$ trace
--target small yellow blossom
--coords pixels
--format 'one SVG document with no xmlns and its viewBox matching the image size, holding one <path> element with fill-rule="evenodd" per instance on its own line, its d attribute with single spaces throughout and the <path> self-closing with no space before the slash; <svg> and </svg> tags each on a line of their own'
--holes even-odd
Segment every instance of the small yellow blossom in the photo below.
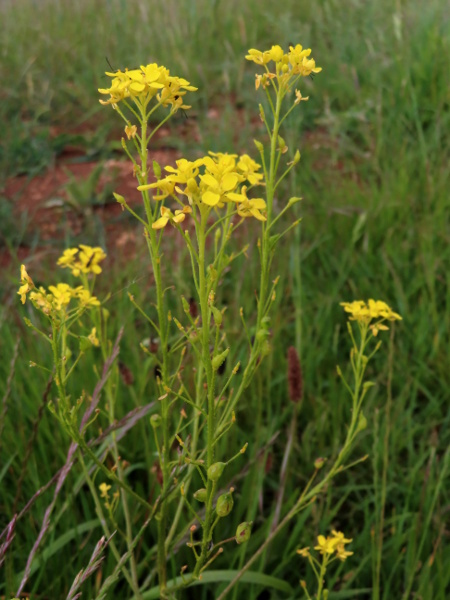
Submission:
<svg viewBox="0 0 450 600">
<path fill-rule="evenodd" d="M 106 254 L 101 247 L 93 247 L 85 245 L 81 245 L 77 248 L 71 248 L 64 251 L 62 256 L 58 259 L 57 264 L 63 268 L 69 268 L 74 276 L 78 276 L 82 273 L 88 274 L 89 273 L 99 274 L 103 271 L 99 264 L 101 262 L 106 258 Z"/>
<path fill-rule="evenodd" d="M 318 545 L 313 548 L 319 551 L 322 555 L 329 554 L 333 554 L 339 542 L 337 538 L 331 537 L 326 537 L 322 535 L 318 535 Z"/>
<path fill-rule="evenodd" d="M 63 306 L 67 306 L 70 302 L 74 294 L 74 290 L 67 284 L 63 283 L 59 283 L 55 286 L 52 285 L 48 288 L 52 295 L 52 305 L 56 310 L 60 310 Z"/>
<path fill-rule="evenodd" d="M 337 530 L 332 530 L 332 536 L 337 540 L 339 544 L 345 544 L 350 543 L 354 540 L 345 538 L 345 535 L 341 532 L 335 531 Z"/>
<path fill-rule="evenodd" d="M 347 551 L 346 552 L 345 548 L 343 544 L 338 544 L 336 550 L 336 554 L 338 558 L 342 561 L 344 561 L 350 556 L 354 554 L 353 552 Z"/>
<path fill-rule="evenodd" d="M 299 90 L 295 90 L 296 100 L 294 101 L 294 105 L 296 105 L 300 103 L 302 101 L 308 101 L 309 99 L 309 97 L 303 97 L 300 91 Z"/>
<path fill-rule="evenodd" d="M 191 214 L 192 210 L 189 206 L 185 206 L 182 210 L 177 209 L 173 214 L 167 207 L 162 206 L 161 209 L 161 217 L 155 221 L 152 225 L 152 229 L 161 229 L 165 227 L 170 221 L 177 224 L 183 222 L 187 214 Z"/>
<path fill-rule="evenodd" d="M 242 186 L 241 194 L 233 193 L 227 195 L 233 201 L 238 203 L 237 211 L 240 216 L 245 218 L 252 216 L 261 221 L 266 221 L 266 217 L 259 211 L 266 209 L 266 203 L 262 198 L 250 199 L 247 198 L 246 190 L 246 186 Z"/>
<path fill-rule="evenodd" d="M 87 336 L 89 340 L 92 344 L 93 346 L 98 347 L 99 345 L 99 341 L 97 337 L 96 328 L 95 326 L 93 329 L 92 327 L 91 333 Z"/>
<path fill-rule="evenodd" d="M 82 286 L 78 286 L 74 291 L 74 295 L 79 301 L 81 305 L 85 307 L 100 306 L 100 301 L 96 297 L 91 295 L 88 289 L 87 289 Z"/>
<path fill-rule="evenodd" d="M 348 319 L 355 320 L 360 323 L 369 324 L 374 319 L 387 320 L 389 321 L 402 320 L 401 316 L 393 311 L 385 302 L 369 299 L 368 304 L 364 301 L 357 301 L 340 303 L 344 308 L 345 311 L 351 315 Z M 376 331 L 375 336 L 379 331 L 387 327 L 380 327 L 379 323 L 377 323 L 375 329 Z"/>
<path fill-rule="evenodd" d="M 109 490 L 111 489 L 111 485 L 105 484 L 107 483 L 103 483 L 99 485 L 99 488 L 101 497 L 107 499 L 109 495 L 108 494 Z"/>
<path fill-rule="evenodd" d="M 17 293 L 20 296 L 22 304 L 25 304 L 27 294 L 35 288 L 34 284 L 31 278 L 28 274 L 26 270 L 25 265 L 22 264 L 20 269 L 21 277 L 21 285 Z"/>
<path fill-rule="evenodd" d="M 197 89 L 186 80 L 182 78 L 171 76 L 169 70 L 162 66 L 153 63 L 136 69 L 107 73 L 105 74 L 112 78 L 111 87 L 97 90 L 102 94 L 111 96 L 107 101 L 99 100 L 102 105 L 110 104 L 114 105 L 123 100 L 129 98 L 138 103 L 146 104 L 155 96 L 158 103 L 165 107 L 170 106 L 173 113 L 180 108 L 186 109 L 191 108 L 183 103 L 183 97 L 187 91 L 196 91 Z"/>
<path fill-rule="evenodd" d="M 52 311 L 53 307 L 52 299 L 53 299 L 52 294 L 48 294 L 44 288 L 40 287 L 38 292 L 34 291 L 30 293 L 30 299 L 37 308 L 43 312 L 48 315 Z"/>
<path fill-rule="evenodd" d="M 129 140 L 135 137 L 137 133 L 137 126 L 135 125 L 129 126 L 131 125 L 127 125 L 124 130 L 126 135 L 127 135 L 128 140 Z"/>
<path fill-rule="evenodd" d="M 248 155 L 244 153 L 239 159 L 237 165 L 237 169 L 247 180 L 251 185 L 256 185 L 260 183 L 264 176 L 260 173 L 256 172 L 261 169 L 261 166 Z"/>
<path fill-rule="evenodd" d="M 298 554 L 306 558 L 310 556 L 309 547 L 307 547 L 297 550 L 297 554 Z"/>
</svg>

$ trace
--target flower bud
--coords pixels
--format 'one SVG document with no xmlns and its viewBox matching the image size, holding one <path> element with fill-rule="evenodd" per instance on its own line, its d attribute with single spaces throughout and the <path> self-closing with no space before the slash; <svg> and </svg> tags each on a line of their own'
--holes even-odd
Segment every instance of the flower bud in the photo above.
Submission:
<svg viewBox="0 0 450 600">
<path fill-rule="evenodd" d="M 216 356 L 212 359 L 212 366 L 213 370 L 217 371 L 223 363 L 225 360 L 230 350 L 230 348 L 228 348 L 220 354 Z"/>
<path fill-rule="evenodd" d="M 119 204 L 124 205 L 126 202 L 125 198 L 121 195 L 114 192 L 113 191 L 113 195 L 116 200 Z"/>
<path fill-rule="evenodd" d="M 263 357 L 269 355 L 271 351 L 271 346 L 267 339 L 265 340 L 262 345 L 261 350 L 261 356 Z"/>
<path fill-rule="evenodd" d="M 195 178 L 189 178 L 187 182 L 187 187 L 189 191 L 193 194 L 197 192 L 198 190 L 198 186 L 196 181 Z"/>
<path fill-rule="evenodd" d="M 251 530 L 252 522 L 244 522 L 237 526 L 235 539 L 237 544 L 241 544 L 247 542 L 249 539 L 251 534 Z"/>
<path fill-rule="evenodd" d="M 361 431 L 365 430 L 367 427 L 367 420 L 363 413 L 361 411 L 359 418 L 357 429 L 358 432 Z"/>
<path fill-rule="evenodd" d="M 199 488 L 193 495 L 193 496 L 197 501 L 202 502 L 206 502 L 207 496 L 207 490 L 204 488 Z"/>
<path fill-rule="evenodd" d="M 265 329 L 259 329 L 256 334 L 256 339 L 258 342 L 262 342 L 266 339 L 269 334 L 269 332 Z"/>
<path fill-rule="evenodd" d="M 225 517 L 230 514 L 233 507 L 234 503 L 232 496 L 232 489 L 227 493 L 220 496 L 219 497 L 216 504 L 216 512 L 219 517 Z"/>
<path fill-rule="evenodd" d="M 322 457 L 320 457 L 314 460 L 314 466 L 316 470 L 320 470 L 324 465 L 327 459 Z"/>
<path fill-rule="evenodd" d="M 158 181 L 161 177 L 161 168 L 159 164 L 156 160 L 153 160 L 153 171 L 156 178 Z"/>
<path fill-rule="evenodd" d="M 79 339 L 79 348 L 80 352 L 85 352 L 91 348 L 93 344 L 92 343 L 87 336 L 80 336 Z"/>
<path fill-rule="evenodd" d="M 155 414 L 150 417 L 150 422 L 151 426 L 155 429 L 159 427 L 161 423 L 162 419 L 160 415 L 159 414 Z"/>
<path fill-rule="evenodd" d="M 217 307 L 212 306 L 211 308 L 214 320 L 216 326 L 220 326 L 222 324 L 223 316 L 221 311 L 216 308 Z"/>
<path fill-rule="evenodd" d="M 221 462 L 217 462 L 213 464 L 208 468 L 207 473 L 208 478 L 212 481 L 218 481 L 218 480 L 221 476 L 226 465 L 226 463 Z"/>
<path fill-rule="evenodd" d="M 259 152 L 262 153 L 264 149 L 263 144 L 259 141 L 255 139 L 254 142 L 255 145 Z"/>
<path fill-rule="evenodd" d="M 188 302 L 184 296 L 181 297 L 181 298 L 184 311 L 187 313 L 190 313 L 190 306 Z"/>
</svg>

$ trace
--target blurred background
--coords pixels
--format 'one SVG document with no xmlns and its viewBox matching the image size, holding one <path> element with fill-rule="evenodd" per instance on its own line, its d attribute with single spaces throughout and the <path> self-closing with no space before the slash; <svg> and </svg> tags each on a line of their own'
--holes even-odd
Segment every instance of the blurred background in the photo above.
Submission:
<svg viewBox="0 0 450 600">
<path fill-rule="evenodd" d="M 150 363 L 143 366 L 139 348 L 143 328 L 127 298 L 128 291 L 147 303 L 151 289 L 142 233 L 114 202 L 112 191 L 121 193 L 139 210 L 135 181 L 121 151 L 122 126 L 113 109 L 99 105 L 97 89 L 110 85 L 103 72 L 157 61 L 199 88 L 189 95 L 189 117 L 180 113 L 158 133 L 151 156 L 164 166 L 183 156 L 192 159 L 211 151 L 247 153 L 258 159 L 252 139 L 265 139 L 257 108 L 264 95 L 253 88 L 257 66 L 245 60 L 248 48 L 267 49 L 274 44 L 307 46 L 323 72 L 302 82 L 302 95 L 311 97 L 289 116 L 282 133 L 292 155 L 299 147 L 302 161 L 276 199 L 281 206 L 294 194 L 303 198 L 295 215 L 303 217 L 301 230 L 282 245 L 272 272 L 281 275 L 281 291 L 272 330 L 274 352 L 265 375 L 256 383 L 238 423 L 249 440 L 257 411 L 261 421 L 251 455 L 256 466 L 241 485 L 237 522 L 250 515 L 259 526 L 253 544 L 222 563 L 237 569 L 264 538 L 276 494 L 290 411 L 285 376 L 287 347 L 296 345 L 302 360 L 304 394 L 286 494 L 286 507 L 307 479 L 314 459 L 336 453 L 345 434 L 346 398 L 336 376 L 336 364 L 347 365 L 346 324 L 339 302 L 371 298 L 386 300 L 404 319 L 387 337 L 370 373 L 376 385 L 369 396 L 366 414 L 369 425 L 355 451 L 355 458 L 368 454 L 371 458 L 340 477 L 332 488 L 293 524 L 289 536 L 275 541 L 259 566 L 262 571 L 288 581 L 302 598 L 298 579 L 311 580 L 306 563 L 294 554 L 296 548 L 314 544 L 314 537 L 336 526 L 354 539 L 351 559 L 331 573 L 334 598 L 445 600 L 450 585 L 448 468 L 450 363 L 450 294 L 449 105 L 450 9 L 449 2 L 412 0 L 282 0 L 145 0 L 2 0 L 0 4 L 1 99 L 0 182 L 0 455 L 0 529 L 62 465 L 69 442 L 44 407 L 45 373 L 29 370 L 29 361 L 44 353 L 39 342 L 22 323 L 31 307 L 22 308 L 16 293 L 22 261 L 36 282 L 50 283 L 56 260 L 64 248 L 82 243 L 104 246 L 109 256 L 107 279 L 98 282 L 103 298 L 107 293 L 113 333 L 125 325 L 121 356 L 136 381 L 132 389 L 123 382 L 123 413 L 139 403 L 153 371 Z M 44 550 L 35 561 L 28 591 L 33 598 L 63 598 L 101 532 L 78 471 L 64 489 Z M 0 594 L 12 593 L 40 526 L 50 496 L 39 499 L 17 526 L 14 550 L 0 575 Z M 252 309 L 255 272 L 227 280 L 225 287 L 230 307 Z M 193 294 L 183 276 L 183 256 L 175 236 L 170 236 L 167 262 L 181 294 Z M 284 598 L 288 596 L 256 586 L 238 587 L 234 598 Z M 139 467 L 141 449 L 138 436 L 127 442 L 127 460 Z M 94 388 L 96 374 L 88 366 L 80 387 Z M 213 598 L 212 592 L 197 587 L 192 598 Z M 85 594 L 95 598 L 95 581 Z M 248 227 L 248 240 L 254 245 L 256 237 Z M 280 434 L 270 447 L 264 445 L 276 433 Z M 104 573 L 114 563 L 107 558 Z"/>
</svg>

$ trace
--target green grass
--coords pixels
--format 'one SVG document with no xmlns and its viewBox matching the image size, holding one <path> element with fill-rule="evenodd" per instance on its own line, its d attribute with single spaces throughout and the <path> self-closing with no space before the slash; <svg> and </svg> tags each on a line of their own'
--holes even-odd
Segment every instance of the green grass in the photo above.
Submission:
<svg viewBox="0 0 450 600">
<path fill-rule="evenodd" d="M 2 100 L 0 114 L 5 130 L 1 146 L 1 180 L 14 173 L 32 174 L 51 163 L 60 150 L 50 127 L 71 133 L 85 123 L 95 123 L 103 133 L 96 143 L 98 149 L 116 127 L 113 112 L 99 106 L 97 99 L 107 56 L 115 68 L 156 60 L 197 85 L 192 113 L 203 135 L 199 145 L 185 139 L 174 142 L 188 158 L 208 149 L 253 152 L 251 118 L 258 113 L 253 81 L 255 69 L 243 59 L 248 48 L 300 42 L 313 48 L 313 55 L 324 70 L 301 90 L 311 98 L 290 120 L 284 136 L 291 150 L 299 147 L 303 156 L 298 175 L 287 183 L 279 204 L 293 194 L 303 196 L 301 236 L 281 246 L 272 272 L 281 276 L 277 310 L 272 325 L 274 351 L 262 375 L 252 386 L 238 416 L 238 426 L 228 440 L 233 450 L 248 439 L 250 467 L 244 478 L 238 477 L 244 463 L 236 464 L 236 506 L 221 532 L 226 538 L 243 519 L 255 520 L 254 534 L 246 547 L 226 553 L 213 569 L 237 570 L 268 536 L 292 408 L 287 397 L 285 353 L 295 341 L 295 318 L 301 318 L 301 353 L 305 390 L 286 488 L 285 510 L 310 475 L 315 457 L 336 454 L 344 436 L 349 407 L 334 367 L 348 365 L 345 320 L 338 302 L 371 297 L 385 300 L 404 317 L 391 343 L 387 334 L 370 373 L 376 384 L 367 401 L 368 424 L 353 457 L 369 454 L 369 459 L 339 477 L 333 486 L 274 543 L 254 570 L 287 582 L 300 598 L 299 578 L 312 585 L 311 573 L 294 550 L 314 543 L 315 535 L 335 527 L 354 538 L 352 558 L 331 572 L 330 598 L 444 600 L 450 585 L 450 565 L 447 536 L 449 414 L 448 410 L 450 303 L 448 269 L 450 262 L 448 132 L 450 127 L 447 58 L 450 50 L 449 17 L 444 2 L 353 2 L 321 1 L 310 3 L 287 0 L 279 7 L 265 0 L 166 3 L 127 1 L 65 3 L 16 0 L 1 5 Z M 47 376 L 27 365 L 44 351 L 20 317 L 31 317 L 29 307 L 17 308 L 15 275 L 5 275 L 0 320 L 0 399 L 4 393 L 16 339 L 21 340 L 0 440 L 0 529 L 64 463 L 69 441 L 47 409 L 39 416 Z M 86 563 L 102 532 L 80 468 L 75 465 L 64 486 L 53 514 L 51 527 L 26 590 L 35 598 L 65 598 L 75 575 Z M 150 334 L 128 301 L 127 290 L 145 305 L 151 297 L 142 249 L 133 264 L 110 266 L 102 292 L 113 291 L 108 306 L 113 334 L 125 326 L 120 358 L 135 375 L 133 388 L 120 383 L 118 417 L 152 399 L 154 364 L 140 353 L 139 342 Z M 17 524 L 16 537 L 0 576 L 0 593 L 13 595 L 53 492 L 49 489 Z M 244 351 L 238 309 L 253 310 L 256 248 L 222 284 L 229 306 L 226 319 L 235 324 L 234 358 Z M 145 418 L 120 443 L 120 454 L 130 462 L 130 481 L 141 492 L 151 483 L 155 455 Z M 238 587 L 236 598 L 289 598 L 288 594 L 258 586 L 252 578 Z M 184 276 L 184 258 L 168 248 L 168 264 L 180 293 L 192 295 Z M 139 551 L 141 580 L 151 573 L 155 530 L 151 525 Z M 97 379 L 87 358 L 72 389 L 73 398 L 84 388 L 91 394 Z M 185 591 L 184 598 L 213 598 L 226 584 L 219 582 Z M 39 279 L 50 281 L 55 255 L 35 267 Z M 170 574 L 175 578 L 188 555 L 181 546 Z M 220 122 L 208 119 L 208 108 L 220 105 L 226 117 Z M 110 598 L 132 597 L 120 580 Z M 95 598 L 95 575 L 83 588 L 85 598 Z M 256 453 L 277 430 L 281 434 L 261 457 Z M 381 527 L 383 531 L 379 586 L 375 585 Z M 105 578 L 115 564 L 108 550 L 102 572 Z M 236 106 L 244 107 L 244 125 L 237 125 Z M 273 468 L 263 472 L 268 454 Z M 255 242 L 250 226 L 245 241 Z M 301 257 L 301 288 L 296 269 Z"/>
</svg>

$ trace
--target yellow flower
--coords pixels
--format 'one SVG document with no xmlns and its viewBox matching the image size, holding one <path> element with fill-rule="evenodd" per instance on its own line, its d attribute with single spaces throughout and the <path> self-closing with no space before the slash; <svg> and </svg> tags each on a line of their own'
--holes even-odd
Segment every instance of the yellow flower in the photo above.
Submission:
<svg viewBox="0 0 450 600">
<path fill-rule="evenodd" d="M 129 140 L 135 137 L 137 133 L 137 126 L 135 125 L 129 126 L 131 125 L 127 125 L 124 130 L 126 135 L 127 135 L 128 140 Z"/>
<path fill-rule="evenodd" d="M 123 72 L 119 70 L 113 73 L 106 73 L 112 80 L 110 88 L 101 89 L 97 90 L 102 94 L 111 96 L 107 101 L 100 100 L 100 104 L 116 104 L 122 100 L 130 98 L 137 102 L 147 103 L 156 95 L 157 101 L 165 107 L 170 105 L 174 112 L 180 108 L 186 109 L 190 107 L 184 105 L 182 98 L 187 91 L 196 91 L 197 89 L 186 80 L 182 78 L 171 76 L 169 70 L 162 66 L 153 63 L 145 66 L 141 65 L 139 69 L 126 70 Z"/>
<path fill-rule="evenodd" d="M 332 537 L 325 537 L 322 535 L 318 535 L 318 545 L 313 548 L 318 551 L 323 555 L 330 554 L 330 555 L 334 553 L 339 542 L 336 538 Z"/>
<path fill-rule="evenodd" d="M 38 292 L 34 291 L 30 293 L 30 299 L 37 308 L 43 312 L 48 315 L 52 311 L 53 307 L 52 301 L 53 297 L 51 294 L 47 294 L 46 290 L 42 287 L 40 287 Z"/>
<path fill-rule="evenodd" d="M 240 158 L 237 164 L 237 170 L 248 180 L 251 185 L 256 185 L 260 183 L 263 178 L 263 174 L 256 172 L 261 169 L 261 165 L 260 165 L 249 156 L 245 154 L 240 157 Z"/>
<path fill-rule="evenodd" d="M 103 483 L 99 485 L 99 489 L 101 493 L 101 497 L 107 499 L 109 495 L 108 493 L 112 486 L 105 483 Z"/>
<path fill-rule="evenodd" d="M 52 304 L 55 309 L 60 310 L 64 306 L 69 304 L 74 294 L 74 290 L 67 284 L 63 283 L 59 283 L 55 286 L 49 286 L 49 290 L 53 296 L 52 300 Z"/>
<path fill-rule="evenodd" d="M 80 245 L 79 248 L 71 248 L 64 251 L 62 256 L 58 259 L 57 264 L 63 268 L 69 268 L 74 276 L 78 276 L 82 273 L 91 273 L 98 274 L 102 272 L 102 268 L 98 264 L 105 259 L 106 255 L 102 248 L 98 247 L 93 247 L 85 245 Z"/>
<path fill-rule="evenodd" d="M 302 101 L 308 101 L 309 99 L 309 97 L 303 97 L 300 91 L 299 90 L 295 90 L 296 100 L 294 101 L 294 105 L 296 105 L 300 103 Z"/>
<path fill-rule="evenodd" d="M 242 186 L 241 194 L 233 193 L 228 194 L 228 197 L 234 202 L 238 203 L 237 211 L 240 216 L 245 218 L 252 216 L 261 221 L 266 221 L 266 217 L 259 211 L 266 209 L 266 203 L 262 198 L 250 199 L 247 198 L 246 190 L 246 186 Z"/>
<path fill-rule="evenodd" d="M 97 337 L 96 331 L 96 327 L 94 327 L 93 329 L 92 327 L 91 333 L 87 336 L 92 345 L 98 347 L 99 345 L 99 341 Z"/>
<path fill-rule="evenodd" d="M 78 258 L 80 269 L 83 273 L 89 273 L 100 274 L 102 270 L 98 263 L 102 261 L 106 258 L 106 254 L 101 247 L 92 247 L 80 244 L 80 250 Z"/>
<path fill-rule="evenodd" d="M 346 539 L 344 534 L 335 530 L 332 530 L 332 536 L 337 540 L 339 544 L 345 544 L 350 543 L 354 540 L 350 539 Z"/>
<path fill-rule="evenodd" d="M 249 48 L 248 53 L 245 58 L 250 61 L 252 61 L 260 65 L 264 65 L 271 61 L 272 59 L 269 54 L 269 51 L 262 52 L 258 50 L 254 49 L 250 49 Z"/>
<path fill-rule="evenodd" d="M 27 297 L 28 292 L 30 292 L 32 288 L 31 288 L 27 282 L 19 287 L 17 294 L 20 295 L 22 304 L 25 304 L 26 300 L 26 295 Z"/>
<path fill-rule="evenodd" d="M 80 304 L 85 307 L 100 306 L 100 301 L 96 297 L 91 295 L 88 289 L 87 289 L 82 286 L 78 286 L 74 291 L 74 296 L 78 299 Z"/>
<path fill-rule="evenodd" d="M 156 189 L 160 190 L 160 194 L 154 194 L 153 199 L 157 201 L 162 200 L 173 194 L 175 186 L 175 182 L 174 182 L 168 177 L 152 184 L 142 185 L 137 188 L 141 191 L 151 189 Z"/>
<path fill-rule="evenodd" d="M 344 308 L 345 311 L 351 315 L 348 319 L 355 320 L 360 323 L 369 324 L 374 319 L 387 320 L 389 321 L 402 320 L 401 316 L 393 311 L 385 302 L 369 299 L 368 304 L 364 301 L 357 301 L 340 303 Z M 379 322 L 375 326 L 375 331 L 374 335 L 377 335 L 378 330 L 386 329 L 386 326 L 380 327 Z"/>
<path fill-rule="evenodd" d="M 177 210 L 173 213 L 166 207 L 162 206 L 161 209 L 161 217 L 155 221 L 152 225 L 152 229 L 161 229 L 165 227 L 170 221 L 174 223 L 180 223 L 184 221 L 186 214 L 191 214 L 192 210 L 189 206 L 185 206 L 182 210 Z"/>
<path fill-rule="evenodd" d="M 338 544 L 336 550 L 336 554 L 337 556 L 341 561 L 345 561 L 347 557 L 348 557 L 354 554 L 353 552 L 347 551 L 346 552 L 345 548 L 343 544 Z"/>
<path fill-rule="evenodd" d="M 23 283 L 27 283 L 32 287 L 34 287 L 34 285 L 33 281 L 26 271 L 26 269 L 25 265 L 22 264 L 21 267 L 21 282 Z"/>
<path fill-rule="evenodd" d="M 297 554 L 298 554 L 306 558 L 310 556 L 309 547 L 307 547 L 297 550 Z"/>
<path fill-rule="evenodd" d="M 20 277 L 22 286 L 21 284 L 17 293 L 20 296 L 22 304 L 25 304 L 27 294 L 35 288 L 35 286 L 31 278 L 28 274 L 24 265 L 22 263 L 20 271 L 21 275 Z"/>
<path fill-rule="evenodd" d="M 289 54 L 289 62 L 292 68 L 292 72 L 295 76 L 298 74 L 305 77 L 313 73 L 318 73 L 323 69 L 316 66 L 314 60 L 308 58 L 311 53 L 311 49 L 304 49 L 299 43 L 294 47 L 290 45 Z"/>
</svg>

